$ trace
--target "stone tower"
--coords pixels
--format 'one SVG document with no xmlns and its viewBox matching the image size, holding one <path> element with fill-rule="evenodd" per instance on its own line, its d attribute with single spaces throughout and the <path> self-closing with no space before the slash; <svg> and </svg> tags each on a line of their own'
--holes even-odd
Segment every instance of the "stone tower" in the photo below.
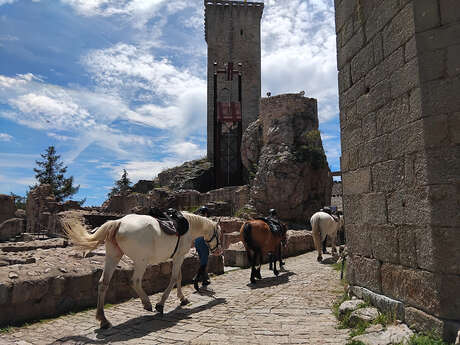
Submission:
<svg viewBox="0 0 460 345">
<path fill-rule="evenodd" d="M 354 292 L 395 311 L 398 317 L 419 330 L 436 331 L 452 342 L 460 325 L 460 161 L 460 1 L 442 0 L 369 1 L 349 0 L 335 0 L 342 151 L 343 201 L 349 258 L 347 277 Z"/>
<path fill-rule="evenodd" d="M 205 37 L 208 47 L 208 62 L 207 125 L 207 155 L 209 160 L 214 163 L 216 179 L 216 187 L 231 185 L 237 185 L 242 183 L 242 173 L 240 153 L 241 133 L 258 117 L 261 89 L 261 59 L 260 24 L 264 3 L 220 0 L 205 0 Z M 241 115 L 234 118 L 234 122 L 229 121 L 220 123 L 217 119 L 222 109 L 226 109 L 228 103 L 228 109 Z"/>
</svg>

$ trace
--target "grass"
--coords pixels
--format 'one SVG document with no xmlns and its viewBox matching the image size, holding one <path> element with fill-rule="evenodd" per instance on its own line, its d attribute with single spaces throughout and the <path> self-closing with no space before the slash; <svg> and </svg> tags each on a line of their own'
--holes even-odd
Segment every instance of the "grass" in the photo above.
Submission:
<svg viewBox="0 0 460 345">
<path fill-rule="evenodd" d="M 444 342 L 439 336 L 431 334 L 425 335 L 419 334 L 415 334 L 417 335 L 412 336 L 407 344 L 408 345 L 448 345 L 448 343 Z"/>
</svg>

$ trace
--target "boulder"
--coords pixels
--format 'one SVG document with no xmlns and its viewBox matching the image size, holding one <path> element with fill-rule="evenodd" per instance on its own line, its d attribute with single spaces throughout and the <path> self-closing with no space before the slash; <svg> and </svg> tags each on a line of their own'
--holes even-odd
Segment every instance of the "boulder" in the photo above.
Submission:
<svg viewBox="0 0 460 345">
<path fill-rule="evenodd" d="M 358 309 L 360 304 L 364 303 L 364 301 L 360 299 L 351 299 L 353 300 L 349 300 L 345 301 L 340 305 L 338 310 L 339 314 L 339 319 L 342 319 L 348 312 L 352 312 Z"/>
<path fill-rule="evenodd" d="M 410 338 L 414 333 L 404 324 L 397 325 L 391 325 L 386 328 L 386 330 L 382 330 L 375 332 L 370 332 L 351 338 L 355 341 L 360 341 L 366 345 L 379 345 L 402 344 L 406 344 Z"/>
<path fill-rule="evenodd" d="M 14 197 L 9 195 L 4 194 L 0 194 L 0 223 L 1 223 L 8 219 L 16 217 L 15 216 L 16 207 L 14 201 Z"/>
<path fill-rule="evenodd" d="M 354 327 L 356 325 L 361 321 L 366 322 L 371 322 L 375 320 L 379 315 L 379 313 L 377 309 L 373 307 L 366 307 L 364 308 L 356 309 L 350 314 L 349 321 L 350 326 Z"/>
<path fill-rule="evenodd" d="M 268 209 L 276 208 L 281 219 L 303 222 L 323 206 L 329 204 L 331 199 L 332 179 L 322 145 L 321 137 L 318 128 L 317 104 L 315 99 L 305 97 L 301 94 L 287 94 L 261 99 L 261 113 L 259 119 L 252 123 L 243 134 L 241 150 L 243 164 L 247 172 L 247 177 L 250 184 L 250 202 L 260 214 L 266 214 Z"/>
<path fill-rule="evenodd" d="M 5 241 L 10 239 L 11 238 L 21 234 L 24 233 L 25 229 L 24 224 L 24 219 L 20 218 L 12 218 L 5 221 L 0 224 L 0 241 Z"/>
</svg>

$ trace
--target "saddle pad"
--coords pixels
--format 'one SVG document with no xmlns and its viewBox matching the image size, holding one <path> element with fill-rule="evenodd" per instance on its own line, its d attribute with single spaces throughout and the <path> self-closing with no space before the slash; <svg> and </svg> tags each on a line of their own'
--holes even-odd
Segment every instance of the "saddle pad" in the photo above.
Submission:
<svg viewBox="0 0 460 345">
<path fill-rule="evenodd" d="M 179 234 L 176 229 L 174 225 L 173 221 L 166 221 L 157 219 L 160 225 L 160 229 L 164 232 L 169 235 L 174 235 L 178 236 Z"/>
</svg>

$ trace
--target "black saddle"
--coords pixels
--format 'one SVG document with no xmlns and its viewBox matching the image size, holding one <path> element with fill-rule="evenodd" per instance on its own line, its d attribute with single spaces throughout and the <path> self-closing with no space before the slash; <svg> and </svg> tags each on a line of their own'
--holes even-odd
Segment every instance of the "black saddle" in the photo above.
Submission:
<svg viewBox="0 0 460 345">
<path fill-rule="evenodd" d="M 256 219 L 264 221 L 269 227 L 271 231 L 274 235 L 281 236 L 283 231 L 283 228 L 281 224 L 278 219 L 268 216 L 270 217 L 264 217 L 254 218 Z"/>
<path fill-rule="evenodd" d="M 169 235 L 183 236 L 189 229 L 189 224 L 186 218 L 182 214 L 181 212 L 172 208 L 168 209 L 166 212 L 162 212 L 159 208 L 154 207 L 149 209 L 149 215 L 157 219 L 160 225 L 161 230 Z"/>
</svg>

